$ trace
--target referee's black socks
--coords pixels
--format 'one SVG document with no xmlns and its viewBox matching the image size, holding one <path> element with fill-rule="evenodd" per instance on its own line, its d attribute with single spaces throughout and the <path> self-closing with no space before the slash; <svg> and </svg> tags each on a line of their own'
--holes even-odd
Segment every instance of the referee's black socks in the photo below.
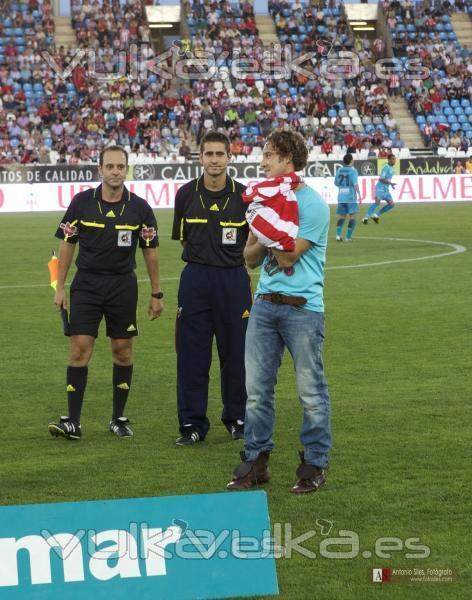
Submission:
<svg viewBox="0 0 472 600">
<path fill-rule="evenodd" d="M 112 419 L 114 420 L 123 416 L 123 414 L 128 397 L 131 385 L 133 369 L 133 365 L 125 366 L 118 365 L 114 362 L 113 367 L 113 412 Z"/>
<path fill-rule="evenodd" d="M 81 412 L 84 395 L 87 382 L 88 367 L 77 367 L 67 366 L 67 385 L 68 411 L 68 415 L 71 420 L 80 423 Z"/>
</svg>

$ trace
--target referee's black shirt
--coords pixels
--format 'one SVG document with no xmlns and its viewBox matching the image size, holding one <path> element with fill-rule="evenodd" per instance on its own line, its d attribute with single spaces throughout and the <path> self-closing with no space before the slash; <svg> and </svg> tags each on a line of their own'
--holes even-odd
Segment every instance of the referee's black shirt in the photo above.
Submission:
<svg viewBox="0 0 472 600">
<path fill-rule="evenodd" d="M 54 236 L 73 244 L 79 242 L 79 252 L 75 263 L 78 269 L 101 274 L 121 274 L 133 271 L 136 267 L 135 256 L 137 245 L 141 248 L 158 246 L 157 225 L 153 211 L 146 201 L 125 188 L 121 200 L 113 203 L 102 200 L 101 186 L 93 190 L 86 190 L 75 195 Z"/>
<path fill-rule="evenodd" d="M 243 252 L 248 235 L 249 228 L 245 218 L 246 206 L 243 202 L 241 196 L 246 187 L 227 176 L 226 185 L 223 190 L 216 192 L 208 190 L 203 186 L 203 175 L 200 178 L 190 181 L 179 189 L 176 195 L 172 235 L 172 239 L 186 242 L 182 254 L 182 259 L 187 262 L 220 267 L 236 267 L 244 264 Z"/>
</svg>

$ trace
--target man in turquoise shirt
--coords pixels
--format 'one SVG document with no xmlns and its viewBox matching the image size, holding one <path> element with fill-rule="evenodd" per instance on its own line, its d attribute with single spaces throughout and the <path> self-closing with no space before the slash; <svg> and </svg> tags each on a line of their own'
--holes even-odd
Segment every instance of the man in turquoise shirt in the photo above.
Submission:
<svg viewBox="0 0 472 600">
<path fill-rule="evenodd" d="M 294 361 L 298 395 L 305 413 L 299 437 L 304 450 L 300 453 L 301 463 L 297 470 L 297 481 L 291 491 L 296 494 L 316 491 L 325 481 L 324 469 L 327 465 L 331 441 L 329 393 L 323 371 L 322 350 L 324 335 L 324 311 L 323 294 L 325 258 L 329 224 L 329 207 L 316 191 L 302 183 L 295 191 L 299 212 L 299 229 L 294 251 L 286 252 L 266 248 L 251 232 L 244 252 L 246 263 L 251 269 L 261 265 L 261 273 L 247 329 L 245 356 L 247 399 L 245 422 L 245 450 L 241 453 L 242 463 L 235 469 L 233 480 L 226 485 L 230 489 L 247 489 L 269 480 L 268 464 L 270 452 L 275 447 L 272 438 L 275 416 L 274 391 L 277 373 L 286 346 Z M 268 178 L 280 177 L 304 169 L 307 162 L 308 152 L 303 138 L 295 131 L 272 132 L 264 146 L 261 166 Z"/>
<path fill-rule="evenodd" d="M 352 237 L 356 224 L 356 215 L 359 211 L 358 202 L 361 203 L 362 199 L 358 182 L 358 172 L 356 168 L 352 166 L 353 158 L 352 154 L 348 153 L 343 157 L 343 165 L 336 172 L 334 185 L 338 188 L 338 204 L 336 213 L 339 217 L 337 222 L 336 233 L 336 241 L 343 241 L 342 231 L 347 215 L 349 216 L 346 238 L 346 242 L 352 242 Z"/>
<path fill-rule="evenodd" d="M 378 225 L 381 216 L 394 208 L 394 202 L 389 187 L 395 188 L 396 184 L 391 181 L 394 175 L 394 166 L 397 158 L 392 154 L 390 154 L 387 159 L 387 163 L 383 168 L 375 188 L 375 198 L 374 203 L 372 203 L 362 221 L 363 225 L 367 225 L 370 217 Z M 379 212 L 377 211 L 381 201 L 385 201 L 387 204 L 381 208 Z"/>
</svg>

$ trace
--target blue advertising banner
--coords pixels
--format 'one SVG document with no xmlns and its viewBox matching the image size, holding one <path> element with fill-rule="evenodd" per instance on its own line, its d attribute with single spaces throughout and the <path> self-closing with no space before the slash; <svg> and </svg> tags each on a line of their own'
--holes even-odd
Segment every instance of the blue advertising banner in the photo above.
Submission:
<svg viewBox="0 0 472 600">
<path fill-rule="evenodd" d="M 279 594 L 267 503 L 265 491 L 168 497 L 12 506 L 0 507 L 0 597 L 5 600 L 66 598 L 70 600 L 112 598 L 116 599 L 149 598 L 172 600 L 189 600 Z"/>
</svg>

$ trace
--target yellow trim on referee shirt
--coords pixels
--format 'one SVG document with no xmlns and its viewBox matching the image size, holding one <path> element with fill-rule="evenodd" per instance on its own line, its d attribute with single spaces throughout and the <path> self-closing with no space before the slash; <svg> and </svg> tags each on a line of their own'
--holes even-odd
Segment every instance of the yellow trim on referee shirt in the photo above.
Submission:
<svg viewBox="0 0 472 600">
<path fill-rule="evenodd" d="M 193 218 L 187 218 L 184 220 L 188 223 L 204 223 L 202 224 L 208 223 L 208 221 L 207 219 Z"/>
<path fill-rule="evenodd" d="M 101 223 L 93 222 L 89 222 L 81 220 L 80 223 L 85 226 L 100 228 L 105 228 L 105 224 Z"/>
<path fill-rule="evenodd" d="M 224 222 L 220 221 L 220 226 L 225 227 L 240 227 L 246 225 L 247 221 L 245 220 L 241 222 L 234 222 L 228 221 L 230 222 Z"/>
<path fill-rule="evenodd" d="M 139 227 L 139 225 L 134 226 L 130 225 L 115 225 L 115 229 L 122 230 L 131 230 L 133 231 L 138 229 Z"/>
</svg>

